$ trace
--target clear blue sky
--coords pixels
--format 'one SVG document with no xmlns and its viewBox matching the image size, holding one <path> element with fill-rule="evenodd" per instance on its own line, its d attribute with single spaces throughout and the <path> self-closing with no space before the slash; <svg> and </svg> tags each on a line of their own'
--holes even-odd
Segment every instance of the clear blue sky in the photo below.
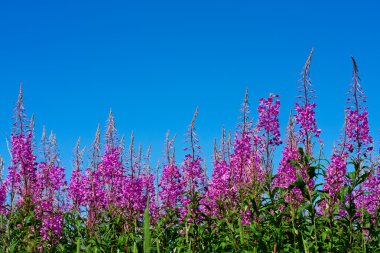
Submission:
<svg viewBox="0 0 380 253">
<path fill-rule="evenodd" d="M 56 133 L 63 163 L 70 172 L 72 150 L 78 137 L 82 137 L 82 144 L 88 146 L 91 142 L 99 122 L 104 129 L 110 107 L 113 109 L 118 130 L 129 138 L 131 131 L 135 131 L 137 143 L 141 142 L 145 148 L 152 143 L 154 161 L 161 157 L 165 133 L 169 129 L 178 135 L 176 146 L 178 151 L 184 147 L 183 138 L 195 108 L 199 106 L 197 129 L 206 158 L 210 161 L 213 139 L 220 136 L 222 124 L 231 130 L 235 127 L 246 86 L 250 91 L 250 103 L 255 119 L 258 100 L 272 92 L 281 95 L 281 123 L 284 130 L 288 114 L 296 99 L 299 74 L 311 48 L 316 48 L 312 64 L 311 75 L 317 96 L 317 123 L 323 131 L 322 136 L 326 144 L 326 153 L 330 154 L 332 143 L 337 139 L 343 123 L 345 100 L 351 77 L 351 55 L 355 56 L 361 72 L 362 84 L 367 96 L 372 130 L 376 143 L 379 139 L 380 113 L 378 102 L 380 90 L 379 60 L 380 52 L 380 4 L 376 1 L 139 1 L 15 1 L 3 0 L 0 4 L 0 130 L 9 137 L 11 128 L 13 109 L 17 96 L 20 82 L 24 82 L 24 98 L 28 115 L 35 114 L 38 136 L 44 124 Z M 0 152 L 8 159 L 4 137 L 0 144 Z"/>
</svg>

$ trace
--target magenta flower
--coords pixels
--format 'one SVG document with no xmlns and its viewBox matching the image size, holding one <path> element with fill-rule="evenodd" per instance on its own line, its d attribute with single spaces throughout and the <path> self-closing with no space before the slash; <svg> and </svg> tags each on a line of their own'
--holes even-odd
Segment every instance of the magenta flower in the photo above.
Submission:
<svg viewBox="0 0 380 253">
<path fill-rule="evenodd" d="M 30 122 L 25 117 L 22 93 L 22 87 L 20 87 L 20 91 L 17 103 L 16 102 L 15 114 L 14 116 L 15 120 L 11 138 L 11 147 L 10 151 L 12 156 L 11 162 L 11 166 L 8 167 L 8 174 L 6 182 L 6 186 L 10 194 L 11 208 L 13 208 L 15 203 L 18 204 L 24 204 L 27 198 L 31 198 L 33 191 L 33 186 L 36 181 L 36 157 L 33 153 L 32 143 L 33 141 L 33 136 Z"/>
<path fill-rule="evenodd" d="M 196 195 L 203 196 L 205 192 L 206 176 L 202 167 L 202 159 L 198 156 L 200 148 L 196 134 L 195 129 L 195 121 L 198 113 L 198 109 L 197 107 L 187 133 L 187 141 L 190 145 L 190 147 L 184 150 L 190 150 L 190 153 L 185 155 L 185 157 L 181 167 L 182 173 L 182 177 L 181 186 L 183 190 L 184 194 L 180 197 L 181 203 L 181 210 L 180 208 L 181 218 L 182 218 L 187 214 L 188 210 L 188 206 Z M 197 208 L 201 208 L 199 205 Z"/>
<path fill-rule="evenodd" d="M 74 169 L 72 173 L 68 190 L 68 199 L 71 203 L 74 210 L 78 210 L 79 211 L 80 206 L 84 204 L 84 195 L 83 181 L 83 177 L 82 173 L 80 169 Z"/>
<path fill-rule="evenodd" d="M 218 216 L 221 209 L 225 209 L 222 204 L 226 204 L 231 197 L 230 184 L 230 166 L 227 160 L 229 156 L 229 144 L 230 140 L 226 140 L 226 135 L 223 127 L 221 142 L 220 143 L 220 149 L 218 150 L 216 141 L 215 139 L 214 146 L 214 166 L 212 172 L 212 176 L 207 188 L 206 197 L 204 204 L 208 206 L 207 213 L 214 216 Z"/>
<path fill-rule="evenodd" d="M 158 217 L 159 213 L 159 208 L 158 204 L 156 200 L 156 191 L 154 183 L 154 175 L 152 174 L 148 171 L 147 170 L 144 174 L 144 187 L 143 191 L 145 203 L 144 206 L 144 210 L 146 207 L 146 203 L 149 196 L 149 211 L 150 215 L 153 219 L 152 218 L 151 222 L 155 222 L 157 220 L 154 218 Z"/>
<path fill-rule="evenodd" d="M 257 151 L 253 152 L 253 146 L 252 135 L 247 133 L 237 133 L 235 139 L 233 148 L 233 152 L 231 156 L 230 163 L 230 182 L 231 190 L 238 192 L 243 186 L 243 188 L 254 181 L 262 181 L 262 177 L 263 175 L 260 163 L 260 158 L 258 155 Z M 241 138 L 237 137 L 242 134 Z"/>
<path fill-rule="evenodd" d="M 367 108 L 363 105 L 366 101 L 363 90 L 361 89 L 359 71 L 356 62 L 352 56 L 353 68 L 352 85 L 348 93 L 350 95 L 346 102 L 350 105 L 346 107 L 345 137 L 346 137 L 344 145 L 348 152 L 352 154 L 352 159 L 355 165 L 355 171 L 358 175 L 369 174 L 368 178 L 360 185 L 356 186 L 352 195 L 346 197 L 350 199 L 354 199 L 355 205 L 358 210 L 365 208 L 372 214 L 377 210 L 376 205 L 379 199 L 378 178 L 378 173 L 376 168 L 374 171 L 365 169 L 370 165 L 369 155 L 373 149 L 373 140 L 370 134 Z M 358 211 L 357 215 L 361 215 L 361 211 Z"/>
<path fill-rule="evenodd" d="M 339 213 L 342 215 L 346 215 L 345 211 L 343 207 L 343 203 L 339 199 L 339 195 L 343 187 L 347 185 L 348 181 L 346 177 L 347 169 L 347 164 L 348 154 L 345 152 L 339 152 L 335 149 L 330 160 L 330 164 L 326 167 L 326 174 L 324 178 L 325 182 L 323 186 L 323 190 L 327 192 L 330 198 L 323 199 L 320 203 L 318 207 L 318 212 L 321 216 L 325 214 L 329 216 L 334 212 L 334 205 L 339 205 Z"/>
<path fill-rule="evenodd" d="M 346 133 L 347 139 L 346 146 L 350 153 L 356 151 L 358 156 L 364 155 L 366 151 L 371 151 L 373 147 L 372 148 L 373 140 L 369 134 L 368 113 L 365 107 L 362 111 L 363 112 L 359 112 L 359 110 L 354 110 L 350 108 L 346 108 Z"/>
<path fill-rule="evenodd" d="M 303 164 L 299 164 L 300 169 L 292 164 L 295 163 L 299 163 L 300 157 L 300 153 L 298 149 L 298 143 L 296 135 L 294 131 L 294 121 L 290 115 L 289 122 L 287 128 L 287 135 L 286 144 L 282 152 L 282 157 L 273 182 L 273 186 L 288 189 L 293 183 L 297 181 L 299 174 L 303 181 L 307 184 L 310 189 L 314 186 L 314 180 L 309 177 Z M 285 196 L 285 201 L 298 205 L 303 199 L 302 192 L 297 186 L 291 189 L 289 194 Z"/>
<path fill-rule="evenodd" d="M 300 125 L 299 135 L 304 138 L 309 134 L 313 134 L 317 137 L 319 137 L 321 130 L 317 128 L 314 109 L 316 108 L 316 104 L 314 103 L 307 104 L 303 105 L 296 103 L 296 110 L 297 114 L 295 115 L 296 123 Z"/>
<path fill-rule="evenodd" d="M 290 118 L 288 126 L 288 135 L 285 148 L 284 148 L 280 165 L 277 171 L 277 175 L 274 181 L 274 186 L 283 188 L 287 188 L 297 181 L 299 174 L 303 181 L 308 187 L 310 190 L 314 185 L 314 179 L 309 176 L 306 169 L 309 164 L 304 164 L 300 163 L 301 155 L 298 146 L 299 142 L 303 144 L 305 154 L 311 156 L 313 151 L 313 137 L 319 137 L 321 130 L 317 127 L 314 110 L 316 106 L 316 103 L 311 102 L 314 97 L 310 76 L 310 67 L 313 50 L 312 48 L 302 72 L 301 85 L 299 89 L 301 93 L 301 102 L 296 102 L 296 112 L 294 119 Z M 296 204 L 302 200 L 301 188 L 293 187 L 289 196 L 286 196 L 287 201 L 292 201 Z M 298 127 L 298 136 L 294 131 L 294 121 Z M 298 166 L 295 166 L 291 163 L 298 163 Z"/>
<path fill-rule="evenodd" d="M 164 213 L 170 210 L 176 211 L 180 203 L 180 198 L 183 194 L 183 187 L 182 176 L 178 167 L 175 163 L 175 154 L 173 144 L 175 139 L 175 135 L 171 141 L 169 138 L 169 131 L 166 137 L 165 147 L 167 164 L 163 166 L 162 174 L 160 180 L 158 184 L 159 192 L 160 207 Z"/>
<path fill-rule="evenodd" d="M 260 162 L 257 164 L 253 163 L 257 161 L 256 151 L 253 151 L 254 138 L 253 134 L 252 123 L 249 116 L 248 91 L 247 89 L 241 111 L 242 115 L 241 118 L 241 122 L 238 124 L 233 145 L 233 152 L 230 157 L 230 182 L 231 190 L 237 192 L 243 187 L 250 183 L 254 180 L 254 175 L 262 175 L 261 166 L 254 166 L 260 164 Z"/>
<path fill-rule="evenodd" d="M 0 186 L 0 214 L 2 214 L 6 212 L 5 206 L 6 194 L 7 194 L 6 187 L 4 183 L 1 183 Z"/>
<path fill-rule="evenodd" d="M 361 195 L 358 200 L 359 204 L 358 208 L 362 208 L 360 204 L 364 204 L 364 208 L 372 215 L 374 216 L 378 213 L 380 206 L 380 182 L 379 167 L 376 167 L 375 171 L 371 173 L 367 179 L 363 184 L 363 190 L 365 194 Z"/>
<path fill-rule="evenodd" d="M 84 206 L 85 196 L 86 194 L 84 186 L 84 176 L 82 172 L 81 167 L 83 162 L 82 159 L 84 151 L 79 149 L 80 141 L 81 140 L 78 140 L 75 148 L 74 151 L 75 158 L 73 162 L 74 169 L 73 169 L 68 189 L 68 199 L 71 205 L 71 208 L 74 210 L 80 211 L 80 206 Z"/>
<path fill-rule="evenodd" d="M 299 89 L 301 93 L 300 97 L 302 102 L 295 104 L 296 108 L 296 112 L 295 119 L 299 127 L 299 136 L 300 140 L 304 145 L 306 154 L 311 155 L 313 147 L 312 146 L 312 139 L 314 136 L 318 138 L 321 132 L 321 131 L 317 126 L 315 116 L 315 112 L 316 104 L 311 101 L 315 96 L 313 95 L 314 91 L 311 87 L 312 87 L 310 76 L 310 65 L 313 52 L 313 49 L 312 49 L 306 62 L 303 70 L 301 81 L 301 85 Z"/>
<path fill-rule="evenodd" d="M 163 166 L 162 176 L 158 185 L 160 187 L 159 196 L 161 203 L 161 208 L 166 209 L 177 208 L 180 198 L 183 193 L 182 179 L 179 168 L 174 164 L 168 164 Z"/>
<path fill-rule="evenodd" d="M 279 127 L 280 127 L 278 118 L 280 109 L 280 101 L 275 99 L 280 96 L 271 93 L 267 99 L 260 99 L 260 104 L 258 108 L 259 116 L 257 127 L 257 130 L 261 133 L 260 137 L 264 142 L 264 146 L 277 146 L 282 144 Z"/>
<path fill-rule="evenodd" d="M 362 90 L 359 82 L 360 80 L 358 68 L 355 61 L 352 56 L 353 68 L 352 86 L 348 93 L 351 96 L 347 99 L 347 103 L 350 104 L 346 109 L 346 119 L 345 134 L 347 139 L 345 145 L 350 153 L 356 152 L 356 159 L 358 159 L 364 155 L 365 156 L 367 151 L 371 151 L 373 148 L 373 140 L 369 133 L 369 129 L 368 116 L 367 108 L 362 105 L 367 101 Z"/>
<path fill-rule="evenodd" d="M 286 188 L 287 188 L 293 183 L 297 180 L 297 173 L 298 169 L 294 167 L 290 161 L 295 161 L 299 160 L 300 156 L 300 155 L 297 148 L 289 144 L 287 144 L 284 148 L 282 154 L 282 158 L 280 162 L 279 168 L 277 170 L 277 174 L 275 180 L 274 178 L 274 183 L 275 187 Z"/>
<path fill-rule="evenodd" d="M 35 210 L 34 210 L 36 218 L 41 221 L 40 234 L 42 238 L 41 243 L 41 247 L 44 242 L 47 242 L 50 246 L 56 243 L 60 239 L 62 231 L 62 222 L 63 224 L 62 216 L 65 211 L 65 203 L 64 203 L 67 184 L 65 180 L 64 168 L 59 165 L 59 160 L 55 136 L 52 132 L 48 140 L 45 139 L 45 131 L 42 140 L 43 144 L 43 152 L 45 161 L 39 162 L 37 170 L 37 179 L 34 187 L 33 200 L 35 204 Z"/>
<path fill-rule="evenodd" d="M 244 198 L 245 194 L 252 188 L 254 184 L 261 184 L 264 180 L 264 175 L 261 163 L 261 157 L 260 152 L 254 145 L 256 139 L 259 143 L 260 138 L 255 139 L 254 132 L 252 128 L 252 123 L 249 117 L 248 92 L 247 90 L 244 100 L 241 111 L 242 112 L 241 121 L 238 125 L 233 145 L 233 151 L 231 155 L 229 155 L 229 164 L 225 161 L 216 161 L 215 166 L 216 171 L 213 175 L 211 194 L 211 198 L 215 198 L 223 192 L 221 191 L 225 191 L 225 198 L 232 203 L 238 203 L 239 198 Z M 251 215 L 249 210 L 245 211 L 242 211 L 243 223 L 249 224 Z M 222 178 L 216 179 L 219 174 Z M 223 182 L 227 183 L 223 187 Z M 212 205 L 216 206 L 215 201 Z M 237 205 L 235 208 L 240 208 Z"/>
<path fill-rule="evenodd" d="M 278 95 L 270 94 L 268 99 L 260 99 L 260 104 L 258 108 L 259 116 L 258 123 L 256 127 L 257 132 L 254 138 L 254 143 L 259 146 L 258 150 L 259 149 L 261 157 L 261 162 L 262 166 L 265 171 L 267 178 L 271 177 L 273 170 L 273 152 L 275 151 L 275 147 L 282 144 L 279 126 L 280 128 L 279 121 L 280 101 L 275 98 L 279 97 Z"/>
<path fill-rule="evenodd" d="M 124 177 L 123 172 L 123 168 L 120 157 L 119 147 L 112 147 L 108 144 L 106 145 L 104 155 L 102 156 L 102 160 L 99 166 L 99 170 L 97 174 L 100 185 L 101 191 L 102 189 L 104 199 L 102 200 L 107 208 L 111 208 L 111 206 L 120 206 L 120 201 L 122 198 L 122 190 Z"/>
<path fill-rule="evenodd" d="M 217 201 L 225 201 L 230 195 L 230 168 L 227 162 L 222 160 L 215 161 L 211 180 L 209 184 L 208 183 L 208 188 L 207 195 L 210 200 L 209 204 L 212 211 L 212 214 L 215 215 L 218 213 L 217 207 Z"/>
<path fill-rule="evenodd" d="M 329 195 L 336 201 L 337 194 L 339 193 L 342 187 L 347 184 L 346 183 L 347 163 L 348 154 L 344 152 L 341 154 L 337 153 L 339 152 L 334 152 L 331 158 L 331 163 L 327 166 L 326 170 L 325 183 L 323 186 L 323 190 L 328 191 Z"/>
<path fill-rule="evenodd" d="M 189 153 L 185 157 L 182 167 L 183 175 L 183 179 L 185 190 L 188 192 L 194 193 L 199 190 L 200 190 L 204 187 L 203 182 L 204 184 L 204 175 L 201 163 L 202 159 L 198 157 L 194 159 Z"/>
</svg>

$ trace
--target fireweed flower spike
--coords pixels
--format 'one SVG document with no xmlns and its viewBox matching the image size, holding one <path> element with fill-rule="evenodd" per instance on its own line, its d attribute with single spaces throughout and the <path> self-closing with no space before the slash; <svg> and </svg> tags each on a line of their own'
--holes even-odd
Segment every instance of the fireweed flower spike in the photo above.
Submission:
<svg viewBox="0 0 380 253">
<path fill-rule="evenodd" d="M 258 122 L 256 128 L 256 133 L 255 140 L 258 140 L 259 150 L 261 154 L 261 162 L 266 175 L 268 177 L 272 175 L 273 169 L 273 154 L 276 146 L 282 144 L 280 135 L 279 122 L 280 100 L 277 100 L 279 96 L 271 93 L 267 99 L 262 98 L 259 105 L 258 110 L 259 115 Z"/>
<path fill-rule="evenodd" d="M 102 193 L 100 190 L 100 183 L 98 178 L 99 174 L 98 169 L 101 159 L 100 133 L 100 125 L 98 125 L 95 135 L 94 140 L 90 149 L 90 163 L 89 167 L 85 171 L 84 179 L 85 195 L 85 202 L 86 210 L 88 217 L 87 222 L 90 228 L 91 228 L 95 221 L 98 211 L 101 207 L 100 199 L 102 199 Z"/>
<path fill-rule="evenodd" d="M 349 152 L 355 154 L 357 160 L 366 155 L 366 151 L 371 151 L 373 148 L 373 140 L 369 133 L 369 128 L 367 107 L 363 106 L 366 101 L 366 98 L 359 82 L 360 81 L 359 72 L 355 59 L 352 56 L 353 68 L 352 81 L 352 85 L 348 93 L 350 95 L 347 100 L 348 105 L 345 110 L 346 114 L 346 135 L 347 137 L 346 146 Z"/>
<path fill-rule="evenodd" d="M 144 209 L 145 209 L 148 198 L 149 200 L 149 212 L 151 217 L 156 218 L 158 215 L 159 210 L 158 209 L 159 207 L 156 201 L 156 188 L 154 184 L 154 175 L 151 170 L 150 161 L 151 150 L 151 146 L 150 144 L 146 153 L 144 165 L 142 173 L 143 179 L 143 198 L 145 201 L 144 205 Z M 150 222 L 154 222 L 157 220 L 155 219 L 154 219 Z"/>
<path fill-rule="evenodd" d="M 123 197 L 122 195 L 123 179 L 123 169 L 121 161 L 120 147 L 118 141 L 114 119 L 113 115 L 110 109 L 107 125 L 105 137 L 105 144 L 104 151 L 99 168 L 100 173 L 99 173 L 101 185 L 104 193 L 104 203 L 108 210 L 114 207 L 122 206 L 120 202 Z"/>
<path fill-rule="evenodd" d="M 85 205 L 84 204 L 85 196 L 86 193 L 84 188 L 83 187 L 83 181 L 82 181 L 84 176 L 82 172 L 83 158 L 84 153 L 85 149 L 80 149 L 80 137 L 77 142 L 76 146 L 74 150 L 74 154 L 73 169 L 68 189 L 68 199 L 72 209 L 78 211 L 80 211 L 81 206 Z"/>
<path fill-rule="evenodd" d="M 35 204 L 35 210 L 36 218 L 41 221 L 40 234 L 42 238 L 40 248 L 40 250 L 51 247 L 51 245 L 57 243 L 61 236 L 62 232 L 63 216 L 66 206 L 64 202 L 67 182 L 65 180 L 64 168 L 60 166 L 58 150 L 56 140 L 56 136 L 51 132 L 48 139 L 44 129 L 42 139 L 43 149 L 42 151 L 44 160 L 38 164 L 37 173 L 37 180 L 34 186 L 34 192 L 33 197 Z"/>
<path fill-rule="evenodd" d="M 325 182 L 323 186 L 323 190 L 328 192 L 330 198 L 331 198 L 329 202 L 327 199 L 322 201 L 321 205 L 320 212 L 327 212 L 328 215 L 331 216 L 333 211 L 332 207 L 336 204 L 341 205 L 339 198 L 339 194 L 341 190 L 347 183 L 346 179 L 347 167 L 347 158 L 348 156 L 346 152 L 339 152 L 338 150 L 334 150 L 332 155 L 330 164 L 327 166 L 326 171 Z M 344 209 L 340 208 L 342 214 L 343 210 Z"/>
<path fill-rule="evenodd" d="M 185 185 L 187 191 L 194 193 L 202 188 L 202 182 L 204 182 L 203 177 L 203 171 L 201 165 L 202 160 L 199 156 L 200 151 L 200 147 L 198 143 L 199 142 L 197 136 L 195 126 L 195 121 L 197 117 L 198 113 L 198 109 L 197 107 L 187 133 L 187 141 L 190 145 L 190 154 L 186 154 L 185 157 L 182 168 L 183 174 L 184 185 Z"/>
<path fill-rule="evenodd" d="M 222 135 L 220 143 L 220 149 L 218 149 L 215 140 L 214 149 L 214 166 L 211 180 L 208 186 L 207 196 L 210 201 L 206 203 L 210 206 L 212 216 L 213 215 L 218 215 L 219 209 L 218 211 L 219 206 L 223 203 L 227 203 L 230 196 L 229 188 L 230 172 L 230 168 L 228 163 L 226 160 L 226 137 L 225 130 L 223 127 L 222 131 Z"/>
<path fill-rule="evenodd" d="M 20 86 L 20 90 L 15 110 L 13 127 L 11 137 L 11 146 L 10 150 L 11 156 L 11 165 L 8 169 L 9 172 L 5 183 L 7 188 L 10 193 L 10 201 L 11 211 L 16 205 L 27 205 L 27 209 L 30 204 L 28 202 L 32 196 L 33 186 L 36 181 L 36 157 L 33 152 L 32 146 L 33 137 L 30 125 L 30 121 L 26 118 L 23 100 L 22 86 Z"/>
<path fill-rule="evenodd" d="M 304 153 L 308 156 L 312 156 L 313 150 L 313 137 L 319 137 L 321 130 L 317 128 L 314 110 L 316 106 L 312 101 L 314 97 L 310 76 L 310 67 L 313 51 L 312 49 L 304 66 L 300 82 L 301 84 L 299 88 L 301 102 L 296 102 L 295 105 L 296 109 L 295 120 L 296 126 L 294 126 L 292 119 L 288 126 L 288 139 L 284 149 L 282 158 L 278 172 L 279 176 L 276 183 L 283 187 L 287 188 L 297 180 L 297 173 L 301 175 L 303 181 L 308 185 L 309 189 L 313 189 L 314 183 L 313 178 L 310 178 L 306 170 L 309 164 L 299 164 L 301 168 L 295 168 L 291 163 L 291 161 L 296 162 L 302 157 L 297 147 L 299 143 L 302 143 L 304 147 Z M 299 188 L 295 187 L 292 189 L 293 197 L 300 201 L 303 198 Z M 294 132 L 295 127 L 298 127 L 298 136 Z"/>
<path fill-rule="evenodd" d="M 318 211 L 320 215 L 327 214 L 330 218 L 333 214 L 334 206 L 339 205 L 340 214 L 344 215 L 343 203 L 340 202 L 339 195 L 343 187 L 347 185 L 347 177 L 346 179 L 347 172 L 348 154 L 347 154 L 345 145 L 346 141 L 346 119 L 343 128 L 343 133 L 340 137 L 338 145 L 334 146 L 331 158 L 329 163 L 326 168 L 324 179 L 323 190 L 329 194 L 329 198 L 324 199 L 320 202 Z"/>
<path fill-rule="evenodd" d="M 190 150 L 190 153 L 186 154 L 182 166 L 182 173 L 183 171 L 182 180 L 182 185 L 185 194 L 181 198 L 181 206 L 182 204 L 181 213 L 181 217 L 187 214 L 188 210 L 188 206 L 196 195 L 202 196 L 204 193 L 204 187 L 203 183 L 205 182 L 204 175 L 202 167 L 202 160 L 199 155 L 200 151 L 200 147 L 198 143 L 195 126 L 195 121 L 199 112 L 197 107 L 186 135 L 186 142 L 189 143 L 190 147 L 184 150 Z M 197 210 L 194 211 L 197 212 Z"/>
<path fill-rule="evenodd" d="M 352 154 L 352 159 L 355 165 L 355 173 L 359 176 L 365 173 L 369 174 L 366 180 L 354 190 L 355 205 L 359 209 L 364 207 L 373 215 L 378 209 L 377 205 L 379 202 L 379 189 L 378 166 L 372 167 L 371 171 L 363 168 L 367 165 L 373 164 L 370 160 L 372 149 L 373 151 L 373 141 L 369 127 L 367 106 L 364 106 L 366 98 L 360 84 L 359 71 L 355 59 L 351 57 L 353 65 L 351 89 L 348 92 L 349 96 L 347 100 L 348 105 L 345 110 L 346 116 L 346 127 L 345 131 L 346 139 L 345 145 L 349 154 Z"/>
<path fill-rule="evenodd" d="M 241 121 L 237 127 L 237 131 L 235 134 L 235 138 L 233 146 L 233 154 L 231 154 L 230 165 L 231 172 L 231 176 L 230 185 L 233 191 L 238 192 L 241 187 L 245 184 L 252 182 L 253 173 L 250 169 L 250 165 L 253 147 L 252 128 L 252 122 L 249 117 L 250 109 L 249 111 L 248 94 L 248 88 L 245 94 L 244 101 L 242 105 L 241 114 L 242 112 Z"/>
<path fill-rule="evenodd" d="M 255 184 L 260 184 L 264 181 L 264 176 L 261 164 L 259 150 L 254 147 L 254 131 L 252 127 L 252 121 L 249 116 L 248 90 L 247 88 L 241 111 L 242 115 L 236 131 L 233 146 L 233 152 L 230 156 L 230 173 L 229 184 L 231 195 L 231 202 L 239 203 L 241 199 L 245 198 L 249 191 L 254 191 Z M 250 217 L 251 215 L 250 210 L 242 211 L 241 207 L 237 206 L 234 208 L 240 209 L 243 224 L 250 224 Z"/>
<path fill-rule="evenodd" d="M 285 189 L 289 188 L 291 184 L 297 180 L 297 173 L 298 169 L 294 167 L 290 161 L 298 161 L 300 158 L 300 154 L 298 150 L 298 141 L 297 135 L 295 131 L 295 124 L 293 116 L 292 118 L 292 113 L 290 113 L 287 128 L 287 134 L 285 142 L 285 146 L 282 152 L 282 156 L 273 185 L 276 187 L 285 188 Z M 291 201 L 297 203 L 302 200 L 302 194 L 300 189 L 295 186 L 292 190 L 291 195 L 286 195 L 286 201 L 289 202 Z"/>
<path fill-rule="evenodd" d="M 300 140 L 304 145 L 306 154 L 311 155 L 313 150 L 312 144 L 312 140 L 313 136 L 318 138 L 322 130 L 318 129 L 316 123 L 315 114 L 314 110 L 316 106 L 312 101 L 315 96 L 313 95 L 314 91 L 312 88 L 312 85 L 310 77 L 310 66 L 313 53 L 313 49 L 312 49 L 307 60 L 303 69 L 302 76 L 300 81 L 301 85 L 299 88 L 301 102 L 297 102 L 295 105 L 296 109 L 296 113 L 295 117 L 297 125 L 299 125 L 299 136 Z"/>
<path fill-rule="evenodd" d="M 143 165 L 142 160 L 142 149 L 140 144 L 139 146 L 139 150 L 136 155 L 134 144 L 134 134 L 132 131 L 130 145 L 128 153 L 128 173 L 126 181 L 123 188 L 123 193 L 125 200 L 125 202 L 128 207 L 127 209 L 131 216 L 135 215 L 135 213 L 140 213 L 141 216 L 145 208 L 146 202 L 146 194 L 144 194 L 145 180 L 146 179 L 143 173 L 141 173 Z"/>
<path fill-rule="evenodd" d="M 175 135 L 170 141 L 169 135 L 169 131 L 167 134 L 165 146 L 166 160 L 166 164 L 164 164 L 162 171 L 162 175 L 160 181 L 158 185 L 160 189 L 159 194 L 159 198 L 161 203 L 161 207 L 163 210 L 163 212 L 167 212 L 170 210 L 176 210 L 179 204 L 180 197 L 183 193 L 182 176 L 178 167 L 175 163 L 175 153 L 173 145 L 175 140 Z"/>
<path fill-rule="evenodd" d="M 6 191 L 6 186 L 3 181 L 3 177 L 4 161 L 2 157 L 0 155 L 0 214 L 6 213 L 4 212 L 6 211 L 5 209 Z"/>
<path fill-rule="evenodd" d="M 362 204 L 370 214 L 374 217 L 376 216 L 380 209 L 380 172 L 379 174 L 380 169 L 378 163 L 373 169 L 366 180 L 363 182 L 363 186 L 365 194 L 361 196 L 361 200 L 359 197 L 359 204 Z"/>
</svg>

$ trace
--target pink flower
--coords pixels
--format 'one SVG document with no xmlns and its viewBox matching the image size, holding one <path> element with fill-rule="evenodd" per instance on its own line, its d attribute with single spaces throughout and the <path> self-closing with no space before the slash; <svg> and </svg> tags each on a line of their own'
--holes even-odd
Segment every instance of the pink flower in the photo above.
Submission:
<svg viewBox="0 0 380 253">
<path fill-rule="evenodd" d="M 166 209 L 174 208 L 175 209 L 178 205 L 180 197 L 183 193 L 182 177 L 180 173 L 179 168 L 174 164 L 168 164 L 164 165 L 161 178 L 158 186 L 160 187 L 159 196 L 161 203 L 162 203 L 161 208 Z"/>
<path fill-rule="evenodd" d="M 260 104 L 258 108 L 259 116 L 257 127 L 257 129 L 261 134 L 260 136 L 266 146 L 277 146 L 282 144 L 279 127 L 280 127 L 278 118 L 280 109 L 280 101 L 275 99 L 279 97 L 278 95 L 271 94 L 267 99 L 260 99 Z"/>
<path fill-rule="evenodd" d="M 312 139 L 315 135 L 318 139 L 321 131 L 317 126 L 315 116 L 315 112 L 316 104 L 311 101 L 315 96 L 313 95 L 314 91 L 312 88 L 310 77 L 310 67 L 313 50 L 312 49 L 307 60 L 303 69 L 301 81 L 301 85 L 299 89 L 301 102 L 295 104 L 296 108 L 296 113 L 295 118 L 296 122 L 299 127 L 299 132 L 298 130 L 300 140 L 304 145 L 306 154 L 311 155 L 313 148 L 312 143 L 313 145 Z"/>
<path fill-rule="evenodd" d="M 347 170 L 346 169 L 347 165 L 347 161 L 348 155 L 344 151 L 341 155 L 335 151 L 331 158 L 331 163 L 327 166 L 326 170 L 325 183 L 323 186 L 324 190 L 329 192 L 331 198 L 336 199 L 337 195 L 341 189 L 346 183 L 346 178 L 345 178 Z"/>
</svg>

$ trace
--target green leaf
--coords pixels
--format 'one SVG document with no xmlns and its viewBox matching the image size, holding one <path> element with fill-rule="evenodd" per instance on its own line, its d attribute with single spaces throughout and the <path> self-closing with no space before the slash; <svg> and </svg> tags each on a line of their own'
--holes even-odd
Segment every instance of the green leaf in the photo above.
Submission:
<svg viewBox="0 0 380 253">
<path fill-rule="evenodd" d="M 143 217 L 143 229 L 144 239 L 143 243 L 144 253 L 150 253 L 151 249 L 151 237 L 150 224 L 149 205 L 149 197 L 148 195 L 146 206 Z"/>
</svg>

